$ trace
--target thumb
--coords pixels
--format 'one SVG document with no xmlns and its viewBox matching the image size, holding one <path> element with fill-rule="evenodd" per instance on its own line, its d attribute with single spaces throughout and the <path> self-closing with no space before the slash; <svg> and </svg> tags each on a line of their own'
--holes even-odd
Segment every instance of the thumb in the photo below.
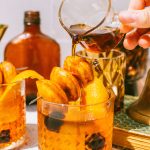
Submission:
<svg viewBox="0 0 150 150">
<path fill-rule="evenodd" d="M 119 14 L 119 19 L 122 23 L 123 24 L 136 28 L 150 28 L 150 7 L 147 8 L 142 10 L 132 10 L 124 11 Z"/>
</svg>

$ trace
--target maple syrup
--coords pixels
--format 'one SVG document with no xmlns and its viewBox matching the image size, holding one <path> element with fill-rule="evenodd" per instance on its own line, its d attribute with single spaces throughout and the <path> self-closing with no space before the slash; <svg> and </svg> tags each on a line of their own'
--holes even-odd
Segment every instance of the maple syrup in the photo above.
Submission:
<svg viewBox="0 0 150 150">
<path fill-rule="evenodd" d="M 123 35 L 118 28 L 107 27 L 103 27 L 99 28 L 92 32 L 88 33 L 87 33 L 90 29 L 90 27 L 84 24 L 76 24 L 78 25 L 74 25 L 70 26 L 69 32 L 71 33 L 72 41 L 72 55 L 75 55 L 76 45 L 80 43 L 83 48 L 91 52 L 97 53 L 104 52 L 108 52 L 112 49 L 116 47 L 123 37 Z"/>
</svg>

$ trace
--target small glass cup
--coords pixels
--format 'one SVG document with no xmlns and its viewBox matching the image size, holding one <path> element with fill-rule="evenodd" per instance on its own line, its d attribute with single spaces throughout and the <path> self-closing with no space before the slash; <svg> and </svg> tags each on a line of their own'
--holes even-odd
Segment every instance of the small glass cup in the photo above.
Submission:
<svg viewBox="0 0 150 150">
<path fill-rule="evenodd" d="M 90 105 L 76 105 L 76 106 L 64 104 L 58 104 L 50 102 L 42 98 L 38 99 L 38 146 L 40 150 L 80 150 L 91 149 L 112 150 L 112 137 L 113 125 L 114 105 L 114 101 L 115 97 L 113 92 L 109 92 L 109 99 L 105 100 L 104 102 Z"/>
<path fill-rule="evenodd" d="M 118 14 L 115 9 L 116 7 L 112 4 L 115 3 L 116 5 L 116 2 L 112 2 L 112 0 L 62 0 L 61 5 L 60 4 L 58 15 L 60 23 L 62 26 L 72 38 L 72 55 L 76 55 L 75 54 L 76 49 L 79 44 L 85 49 L 89 49 L 93 52 L 95 52 L 99 53 L 103 51 L 109 51 L 115 48 L 119 44 L 122 39 L 124 35 L 124 34 L 120 32 L 120 23 L 118 18 Z M 86 8 L 85 6 L 86 3 Z"/>
<path fill-rule="evenodd" d="M 125 91 L 124 80 L 126 65 L 126 58 L 125 53 L 117 50 L 111 50 L 110 52 L 106 52 L 96 53 L 94 54 L 87 50 L 83 50 L 76 53 L 77 56 L 84 58 L 90 63 L 93 69 L 93 72 L 97 72 L 93 75 L 97 76 L 97 78 L 101 78 L 103 81 L 104 86 L 107 88 L 111 88 L 114 92 L 116 96 L 115 105 L 115 112 L 120 111 L 121 108 L 123 108 L 123 103 Z"/>
<path fill-rule="evenodd" d="M 10 149 L 14 149 L 17 147 L 18 147 L 24 143 L 25 137 L 25 94 L 25 81 L 23 80 L 21 81 L 20 81 L 8 84 L 0 84 L 0 149 L 8 150 Z"/>
</svg>

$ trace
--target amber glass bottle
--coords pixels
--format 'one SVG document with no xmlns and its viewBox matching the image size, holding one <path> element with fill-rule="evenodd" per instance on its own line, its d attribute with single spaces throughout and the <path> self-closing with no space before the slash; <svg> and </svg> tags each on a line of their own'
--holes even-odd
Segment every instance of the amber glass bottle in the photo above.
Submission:
<svg viewBox="0 0 150 150">
<path fill-rule="evenodd" d="M 23 32 L 8 43 L 5 49 L 4 55 L 4 59 L 11 62 L 15 65 L 15 67 L 21 70 L 21 68 L 33 69 L 42 75 L 46 78 L 49 79 L 49 77 L 52 67 L 61 65 L 60 64 L 60 48 L 58 43 L 54 40 L 41 32 L 40 27 L 40 13 L 37 11 L 26 11 L 24 15 L 24 30 Z M 27 101 L 29 101 L 34 98 L 36 97 L 36 92 L 37 92 L 36 88 L 35 81 L 28 79 L 26 83 L 27 88 L 26 93 L 27 97 Z"/>
</svg>

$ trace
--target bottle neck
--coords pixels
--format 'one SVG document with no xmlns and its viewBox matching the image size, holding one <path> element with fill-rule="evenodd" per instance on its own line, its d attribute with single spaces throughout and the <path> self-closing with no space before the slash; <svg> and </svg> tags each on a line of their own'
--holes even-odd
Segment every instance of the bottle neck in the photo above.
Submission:
<svg viewBox="0 0 150 150">
<path fill-rule="evenodd" d="M 24 32 L 37 33 L 41 32 L 40 27 L 40 25 L 38 24 L 24 24 Z"/>
</svg>

